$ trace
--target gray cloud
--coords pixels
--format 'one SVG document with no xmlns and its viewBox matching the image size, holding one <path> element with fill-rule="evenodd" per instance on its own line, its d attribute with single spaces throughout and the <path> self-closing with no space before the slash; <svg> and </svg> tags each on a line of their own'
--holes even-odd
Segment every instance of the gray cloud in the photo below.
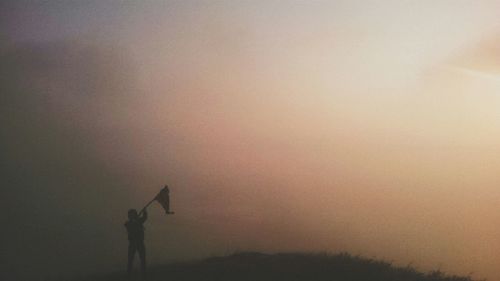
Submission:
<svg viewBox="0 0 500 281">
<path fill-rule="evenodd" d="M 116 229 L 116 216 L 132 204 L 123 189 L 129 187 L 131 183 L 114 167 L 107 165 L 98 154 L 96 142 L 105 140 L 126 145 L 128 136 L 119 130 L 105 133 L 119 119 L 118 110 L 125 106 L 133 94 L 133 66 L 115 50 L 72 42 L 22 44 L 4 51 L 0 57 L 1 96 L 0 111 L 1 136 L 0 140 L 2 181 L 2 203 L 4 207 L 3 240 L 8 241 L 2 263 L 2 272 L 8 276 L 43 278 L 47 274 L 66 274 L 73 271 L 100 267 L 106 261 L 115 259 L 119 242 L 111 236 L 122 233 Z"/>
</svg>

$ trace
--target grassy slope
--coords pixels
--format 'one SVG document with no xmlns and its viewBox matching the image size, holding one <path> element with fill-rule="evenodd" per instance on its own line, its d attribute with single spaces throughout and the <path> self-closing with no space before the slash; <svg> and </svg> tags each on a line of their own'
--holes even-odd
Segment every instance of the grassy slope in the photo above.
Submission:
<svg viewBox="0 0 500 281">
<path fill-rule="evenodd" d="M 410 267 L 396 267 L 386 262 L 351 256 L 347 254 L 328 255 L 324 254 L 305 254 L 297 253 L 275 254 L 270 255 L 258 253 L 238 253 L 230 256 L 209 258 L 201 261 L 171 264 L 149 268 L 148 281 L 172 280 L 179 281 L 262 281 L 270 280 L 303 281 L 329 280 L 334 281 L 410 281 L 472 281 L 469 277 L 448 276 L 438 271 L 426 273 L 421 273 Z M 115 280 L 129 280 L 124 273 L 114 273 L 107 275 L 96 276 L 83 279 L 88 281 Z M 131 280 L 140 280 L 136 277 Z"/>
</svg>

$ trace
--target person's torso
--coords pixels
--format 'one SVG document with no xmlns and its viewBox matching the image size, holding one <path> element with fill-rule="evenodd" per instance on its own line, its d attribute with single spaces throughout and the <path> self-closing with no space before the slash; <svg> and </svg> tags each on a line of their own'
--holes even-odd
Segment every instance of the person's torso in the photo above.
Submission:
<svg viewBox="0 0 500 281">
<path fill-rule="evenodd" d="M 139 241 L 144 240 L 144 228 L 143 224 L 139 221 L 135 220 L 130 220 L 125 223 L 125 224 L 128 234 L 128 240 L 135 241 Z"/>
</svg>

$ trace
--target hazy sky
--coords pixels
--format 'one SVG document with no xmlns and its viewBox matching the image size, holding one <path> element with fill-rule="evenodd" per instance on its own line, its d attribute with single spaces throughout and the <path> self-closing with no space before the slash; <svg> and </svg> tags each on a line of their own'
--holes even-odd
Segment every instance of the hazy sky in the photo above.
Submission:
<svg viewBox="0 0 500 281">
<path fill-rule="evenodd" d="M 13 277 L 37 278 L 123 268 L 126 258 L 126 234 L 123 226 L 128 208 L 142 208 L 166 182 L 171 186 L 175 216 L 165 216 L 158 204 L 152 206 L 145 233 L 149 259 L 153 263 L 247 250 L 264 251 L 343 251 L 414 265 L 423 270 L 436 269 L 498 280 L 500 276 L 500 9 L 500 1 L 449 1 L 22 1 L 0 3 L 0 136 L 3 219 L 3 241 L 9 241 L 1 255 L 1 273 Z"/>
</svg>

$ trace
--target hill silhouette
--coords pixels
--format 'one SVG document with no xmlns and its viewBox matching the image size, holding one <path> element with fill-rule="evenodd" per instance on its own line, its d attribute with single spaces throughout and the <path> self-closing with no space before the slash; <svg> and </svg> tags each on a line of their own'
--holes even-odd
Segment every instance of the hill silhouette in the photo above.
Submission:
<svg viewBox="0 0 500 281">
<path fill-rule="evenodd" d="M 213 257 L 198 261 L 186 262 L 151 267 L 148 272 L 148 281 L 165 281 L 169 280 L 184 281 L 275 281 L 283 280 L 290 281 L 413 281 L 472 281 L 471 277 L 464 277 L 444 274 L 440 271 L 433 271 L 425 273 L 417 271 L 412 266 L 402 267 L 394 266 L 387 262 L 355 256 L 344 253 L 332 255 L 326 254 L 290 253 L 267 254 L 252 252 L 243 252 L 223 257 Z M 109 281 L 128 280 L 124 271 L 102 275 L 91 276 L 78 280 L 83 281 Z M 137 278 L 131 280 L 141 280 Z"/>
</svg>

